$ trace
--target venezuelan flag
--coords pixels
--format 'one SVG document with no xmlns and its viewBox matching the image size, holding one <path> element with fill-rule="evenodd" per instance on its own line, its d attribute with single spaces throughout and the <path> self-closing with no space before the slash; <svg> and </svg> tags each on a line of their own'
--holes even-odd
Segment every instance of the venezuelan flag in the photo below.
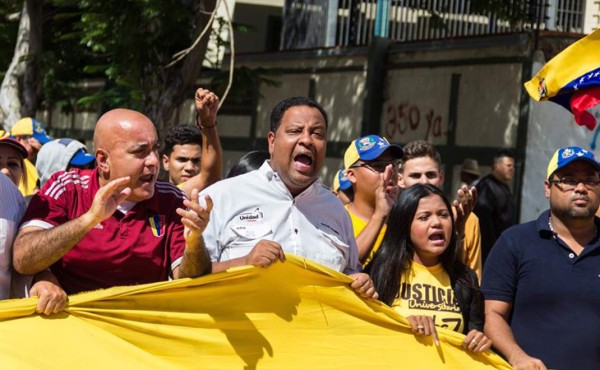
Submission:
<svg viewBox="0 0 600 370">
<path fill-rule="evenodd" d="M 152 230 L 152 232 L 155 237 L 159 237 L 163 235 L 164 233 L 165 222 L 164 219 L 164 215 L 158 215 L 158 214 L 149 218 L 149 222 Z"/>
<path fill-rule="evenodd" d="M 599 29 L 571 45 L 552 59 L 529 81 L 525 85 L 526 90 L 533 99 L 537 101 L 550 100 L 562 106 L 573 113 L 576 123 L 593 131 L 598 121 L 588 110 L 600 104 L 600 31 Z"/>
</svg>

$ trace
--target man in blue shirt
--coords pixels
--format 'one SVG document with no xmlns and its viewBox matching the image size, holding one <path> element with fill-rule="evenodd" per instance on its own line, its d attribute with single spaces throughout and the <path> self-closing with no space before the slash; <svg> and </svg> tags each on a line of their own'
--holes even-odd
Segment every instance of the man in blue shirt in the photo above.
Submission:
<svg viewBox="0 0 600 370">
<path fill-rule="evenodd" d="M 542 213 L 538 220 L 511 227 L 503 233 L 494 246 L 484 268 L 482 289 L 485 299 L 485 333 L 493 342 L 496 349 L 503 354 L 515 369 L 600 369 L 600 243 L 598 232 L 600 220 L 594 216 L 600 204 L 600 166 L 591 153 L 577 146 L 558 149 L 549 163 L 545 185 L 545 195 L 549 199 L 550 209 Z"/>
</svg>

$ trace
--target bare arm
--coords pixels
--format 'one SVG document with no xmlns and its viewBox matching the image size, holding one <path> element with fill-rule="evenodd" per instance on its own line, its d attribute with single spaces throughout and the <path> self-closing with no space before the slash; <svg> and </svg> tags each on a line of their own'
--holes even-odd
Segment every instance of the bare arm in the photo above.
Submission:
<svg viewBox="0 0 600 370">
<path fill-rule="evenodd" d="M 182 217 L 182 222 L 185 226 L 184 233 L 186 244 L 181 264 L 172 270 L 174 278 L 196 277 L 211 273 L 211 262 L 210 257 L 205 245 L 202 235 L 210 219 L 210 212 L 213 207 L 212 199 L 205 195 L 206 207 L 199 206 L 198 189 L 192 189 L 191 200 L 184 200 L 184 205 L 188 208 L 187 210 L 177 209 L 177 213 Z"/>
<path fill-rule="evenodd" d="M 110 182 L 98 190 L 94 198 L 91 208 L 81 216 L 66 223 L 50 229 L 44 229 L 37 227 L 26 227 L 19 232 L 13 246 L 13 264 L 16 271 L 25 275 L 32 275 L 48 268 L 76 245 L 95 225 L 111 216 L 119 205 L 129 196 L 131 189 L 122 187 L 129 182 L 129 177 L 124 177 Z"/>
<path fill-rule="evenodd" d="M 219 98 L 213 93 L 205 89 L 199 88 L 195 94 L 195 103 L 197 114 L 197 124 L 200 128 L 202 132 L 202 146 L 201 169 L 200 173 L 183 183 L 182 188 L 188 198 L 191 196 L 192 189 L 197 189 L 201 191 L 212 184 L 220 180 L 222 169 L 222 151 L 217 128 L 216 115 L 218 110 Z"/>
<path fill-rule="evenodd" d="M 485 300 L 485 321 L 484 332 L 492 341 L 496 349 L 506 357 L 515 370 L 523 370 L 527 369 L 546 370 L 545 366 L 540 360 L 531 357 L 517 344 L 510 327 L 508 323 L 508 319 L 513 305 L 504 301 Z"/>
</svg>

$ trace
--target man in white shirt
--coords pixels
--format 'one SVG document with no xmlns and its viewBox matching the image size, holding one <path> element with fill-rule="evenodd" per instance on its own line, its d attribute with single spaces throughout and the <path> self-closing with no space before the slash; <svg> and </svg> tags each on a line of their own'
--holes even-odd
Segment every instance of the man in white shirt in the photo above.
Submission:
<svg viewBox="0 0 600 370">
<path fill-rule="evenodd" d="M 325 159 L 327 128 L 327 114 L 319 104 L 305 97 L 293 97 L 280 102 L 271 112 L 271 130 L 268 135 L 269 151 L 272 159 L 265 162 L 259 170 L 219 182 L 206 189 L 200 196 L 210 195 L 214 203 L 210 221 L 203 235 L 213 263 L 212 272 L 219 272 L 234 266 L 251 265 L 266 267 L 278 260 L 285 261 L 284 251 L 309 259 L 345 273 L 354 278 L 352 288 L 364 297 L 377 299 L 377 294 L 368 275 L 362 274 L 350 219 L 339 200 L 317 179 Z"/>
</svg>

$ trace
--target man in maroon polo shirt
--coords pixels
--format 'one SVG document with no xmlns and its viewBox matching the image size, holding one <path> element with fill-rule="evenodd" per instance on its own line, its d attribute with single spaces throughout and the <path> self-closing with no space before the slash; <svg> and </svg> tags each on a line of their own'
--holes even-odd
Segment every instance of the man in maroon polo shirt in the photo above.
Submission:
<svg viewBox="0 0 600 370">
<path fill-rule="evenodd" d="M 212 203 L 208 197 L 206 208 L 199 206 L 197 191 L 192 192 L 192 201 L 185 200 L 182 192 L 173 185 L 157 181 L 159 170 L 158 137 L 152 122 L 141 113 L 124 109 L 115 109 L 104 114 L 97 123 L 94 138 L 97 166 L 95 170 L 73 170 L 54 174 L 32 200 L 22 222 L 14 247 L 13 263 L 16 270 L 23 274 L 32 274 L 49 268 L 62 288 L 69 294 L 121 285 L 132 285 L 166 280 L 170 278 L 195 277 L 211 272 L 210 259 L 205 248 L 202 233 L 207 223 Z M 41 303 L 44 312 L 58 312 L 65 306 L 58 298 Z"/>
</svg>

